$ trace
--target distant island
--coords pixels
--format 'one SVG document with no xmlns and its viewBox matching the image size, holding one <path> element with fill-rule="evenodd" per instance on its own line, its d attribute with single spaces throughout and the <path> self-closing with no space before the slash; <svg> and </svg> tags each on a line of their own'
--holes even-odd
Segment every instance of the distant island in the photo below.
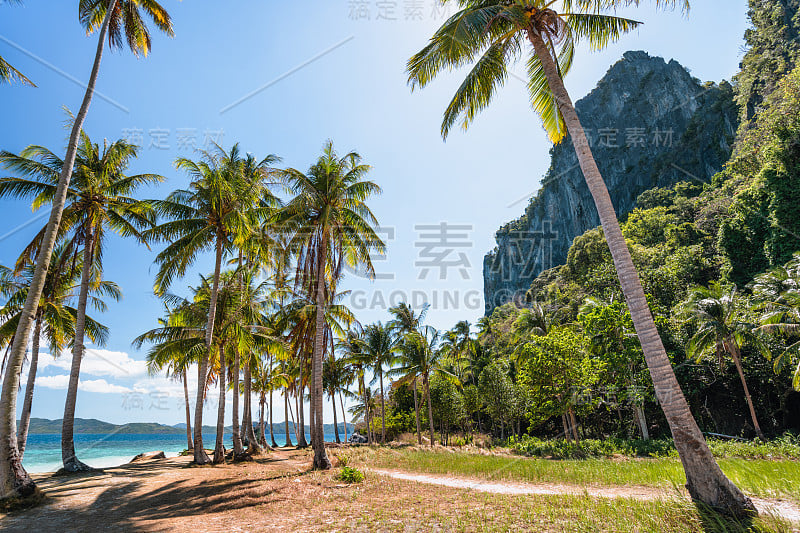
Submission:
<svg viewBox="0 0 800 533">
<path fill-rule="evenodd" d="M 75 418 L 74 423 L 74 433 L 79 434 L 185 434 L 186 423 L 180 423 L 171 426 L 157 423 L 131 423 L 119 425 L 94 419 Z M 62 419 L 53 420 L 38 418 L 30 418 L 29 434 L 61 434 Z M 284 435 L 284 422 L 274 424 L 274 433 Z M 329 434 L 334 432 L 334 424 L 324 424 L 324 433 Z M 216 433 L 216 427 L 203 426 L 203 433 Z M 339 430 L 343 438 L 344 435 L 344 424 L 339 422 Z M 290 433 L 294 434 L 294 424 L 289 422 Z M 348 435 L 352 434 L 353 426 L 348 424 Z M 231 426 L 225 426 L 226 433 L 231 431 Z M 306 434 L 310 433 L 310 427 L 306 426 Z"/>
</svg>

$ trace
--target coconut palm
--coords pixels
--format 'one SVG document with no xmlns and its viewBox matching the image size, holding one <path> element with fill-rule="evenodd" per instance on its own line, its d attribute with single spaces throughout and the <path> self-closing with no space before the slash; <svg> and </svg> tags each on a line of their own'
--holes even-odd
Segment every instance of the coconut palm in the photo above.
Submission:
<svg viewBox="0 0 800 533">
<path fill-rule="evenodd" d="M 191 417 L 188 388 L 188 377 L 189 367 L 201 358 L 204 347 L 203 328 L 205 324 L 205 311 L 192 302 L 172 295 L 166 295 L 165 300 L 168 306 L 166 318 L 159 320 L 159 327 L 146 332 L 134 339 L 132 345 L 139 350 L 145 342 L 153 344 L 146 355 L 148 374 L 155 375 L 164 370 L 168 376 L 182 381 L 184 393 L 187 440 L 187 450 L 193 450 Z"/>
<path fill-rule="evenodd" d="M 487 106 L 509 76 L 509 66 L 522 56 L 526 56 L 528 86 L 532 104 L 552 141 L 557 143 L 569 135 L 596 207 L 654 384 L 657 396 L 668 421 L 687 476 L 687 487 L 693 498 L 736 515 L 753 512 L 754 506 L 719 469 L 685 400 L 654 322 L 638 275 L 622 232 L 609 194 L 595 161 L 587 138 L 563 81 L 572 66 L 576 42 L 586 41 L 591 49 L 599 50 L 639 26 L 637 21 L 606 14 L 618 7 L 640 4 L 638 0 L 454 0 L 460 10 L 437 30 L 428 44 L 408 61 L 409 81 L 412 87 L 426 87 L 438 74 L 475 62 L 445 111 L 441 132 L 446 137 L 458 120 L 465 129 L 479 112 Z M 688 10 L 688 0 L 655 0 L 659 7 L 679 5 Z"/>
<path fill-rule="evenodd" d="M 175 164 L 178 169 L 186 171 L 192 179 L 188 190 L 175 190 L 163 201 L 153 202 L 157 212 L 169 220 L 148 232 L 148 237 L 169 242 L 168 246 L 155 258 L 159 267 L 154 288 L 157 294 L 164 294 L 177 276 L 181 277 L 203 251 L 214 249 L 215 261 L 205 339 L 207 352 L 201 359 L 198 366 L 198 384 L 205 383 L 208 371 L 208 359 L 212 355 L 215 315 L 223 257 L 246 235 L 255 231 L 268 211 L 259 205 L 263 189 L 255 186 L 244 177 L 242 164 L 230 162 L 240 160 L 238 144 L 228 154 L 217 145 L 214 151 L 203 152 L 202 160 L 196 161 L 180 157 Z M 196 464 L 208 464 L 210 460 L 202 446 L 203 387 L 198 386 L 194 425 L 194 460 Z"/>
<path fill-rule="evenodd" d="M 125 175 L 125 171 L 138 154 L 138 147 L 122 140 L 100 146 L 91 142 L 89 136 L 82 132 L 77 152 L 76 169 L 66 193 L 66 200 L 57 237 L 67 240 L 67 249 L 72 252 L 82 248 L 83 259 L 80 288 L 78 299 L 72 362 L 62 425 L 62 459 L 65 469 L 70 472 L 82 471 L 90 468 L 77 459 L 74 448 L 73 429 L 81 361 L 85 351 L 84 338 L 86 305 L 89 293 L 101 279 L 92 275 L 94 267 L 102 270 L 103 249 L 109 231 L 124 237 L 131 237 L 146 245 L 146 240 L 142 232 L 154 225 L 155 214 L 149 202 L 137 200 L 130 196 L 140 187 L 161 182 L 165 178 L 154 174 Z M 30 146 L 17 155 L 5 151 L 0 154 L 0 163 L 24 177 L 0 178 L 0 197 L 31 198 L 35 209 L 53 202 L 57 193 L 59 177 L 64 162 L 50 150 L 39 146 Z M 42 229 L 24 250 L 17 264 L 18 271 L 34 261 L 47 238 L 49 226 Z"/>
<path fill-rule="evenodd" d="M 774 360 L 774 371 L 779 374 L 789 362 L 792 355 L 800 352 L 800 340 L 795 340 L 800 334 L 800 254 L 795 254 L 794 258 L 784 266 L 778 267 L 756 278 L 753 284 L 754 294 L 763 301 L 760 309 L 764 312 L 760 319 L 761 325 L 759 329 L 765 332 L 779 335 L 791 339 L 786 347 Z M 800 360 L 793 374 L 793 389 L 800 391 Z"/>
<path fill-rule="evenodd" d="M 345 396 L 359 400 L 364 412 L 359 411 L 359 416 L 364 415 L 365 419 L 368 443 L 372 445 L 373 437 L 371 429 L 371 419 L 370 402 L 367 397 L 369 390 L 366 384 L 366 373 L 369 369 L 372 361 L 371 357 L 363 352 L 363 329 L 358 324 L 339 337 L 335 347 L 341 354 L 342 358 L 350 368 L 351 380 L 358 382 L 358 390 L 355 394 L 347 389 L 343 390 Z"/>
<path fill-rule="evenodd" d="M 18 373 L 22 365 L 35 314 L 42 292 L 49 264 L 61 223 L 62 214 L 67 197 L 83 126 L 94 92 L 105 45 L 107 38 L 112 49 L 122 47 L 123 35 L 128 45 L 135 54 L 147 54 L 150 49 L 149 31 L 141 15 L 142 11 L 150 17 L 157 28 L 169 35 L 173 35 L 172 24 L 168 13 L 154 0 L 79 0 L 79 18 L 88 33 L 98 32 L 98 42 L 92 69 L 83 100 L 72 126 L 66 153 L 58 177 L 56 190 L 52 198 L 52 208 L 47 227 L 36 261 L 36 271 L 9 355 L 9 366 L 14 369 L 4 377 L 2 398 L 0 396 L 0 436 L 0 498 L 27 497 L 36 493 L 36 486 L 22 466 L 16 446 L 16 397 L 19 381 Z"/>
<path fill-rule="evenodd" d="M 708 352 L 713 352 L 720 366 L 724 363 L 725 352 L 732 358 L 741 381 L 755 432 L 762 440 L 764 436 L 759 424 L 744 373 L 741 360 L 742 347 L 747 343 L 756 348 L 768 358 L 772 356 L 765 342 L 756 332 L 757 325 L 747 320 L 746 311 L 748 305 L 735 287 L 727 287 L 720 283 L 712 282 L 708 288 L 700 287 L 692 289 L 681 309 L 681 316 L 689 320 L 696 325 L 697 331 L 690 340 L 687 349 L 687 354 L 698 359 Z"/>
<path fill-rule="evenodd" d="M 368 358 L 374 376 L 371 385 L 378 381 L 380 388 L 382 434 L 381 441 L 385 445 L 385 395 L 383 379 L 386 370 L 391 368 L 395 360 L 400 338 L 394 335 L 391 328 L 380 323 L 366 326 L 363 331 L 361 353 Z"/>
<path fill-rule="evenodd" d="M 384 244 L 375 232 L 377 221 L 365 202 L 371 196 L 380 192 L 380 188 L 373 182 L 364 179 L 370 168 L 362 163 L 360 155 L 353 151 L 340 158 L 329 140 L 324 149 L 323 154 L 306 174 L 294 169 L 287 169 L 281 173 L 282 180 L 294 196 L 285 207 L 279 218 L 280 222 L 294 231 L 292 248 L 299 251 L 297 258 L 297 284 L 305 290 L 316 307 L 312 359 L 311 400 L 314 417 L 312 440 L 314 451 L 314 469 L 328 469 L 331 465 L 325 451 L 322 412 L 323 387 L 322 382 L 322 368 L 325 351 L 325 309 L 330 303 L 335 292 L 327 281 L 337 282 L 346 263 L 353 267 L 361 266 L 368 275 L 375 276 L 370 253 L 383 251 Z"/>
<path fill-rule="evenodd" d="M 416 390 L 416 380 L 421 377 L 427 401 L 430 436 L 430 446 L 434 445 L 434 434 L 432 405 L 430 397 L 430 377 L 436 373 L 444 376 L 453 377 L 440 364 L 444 352 L 439 349 L 442 338 L 441 333 L 430 326 L 424 326 L 418 331 L 406 334 L 400 347 L 397 360 L 398 366 L 390 371 L 390 375 L 399 377 L 398 384 L 413 381 Z M 415 390 L 415 411 L 417 422 L 418 442 L 421 442 L 421 434 L 419 420 L 419 411 L 417 397 Z"/>
<path fill-rule="evenodd" d="M 77 310 L 69 304 L 74 299 L 82 268 L 82 258 L 76 257 L 74 262 L 67 245 L 63 242 L 54 251 L 35 319 L 27 381 L 17 438 L 20 457 L 24 455 L 29 427 L 41 337 L 46 339 L 52 356 L 58 357 L 74 336 Z M 0 267 L 0 293 L 7 300 L 0 314 L 0 345 L 9 345 L 12 341 L 35 269 L 33 265 L 28 264 L 18 277 L 8 267 Z M 98 311 L 105 311 L 105 304 L 101 298 L 103 294 L 117 301 L 121 294 L 116 284 L 108 281 L 92 282 L 98 289 L 89 295 L 93 306 Z M 96 345 L 103 346 L 108 339 L 108 329 L 91 318 L 86 316 L 86 334 Z M 96 276 L 101 273 L 95 268 L 92 275 Z"/>
</svg>

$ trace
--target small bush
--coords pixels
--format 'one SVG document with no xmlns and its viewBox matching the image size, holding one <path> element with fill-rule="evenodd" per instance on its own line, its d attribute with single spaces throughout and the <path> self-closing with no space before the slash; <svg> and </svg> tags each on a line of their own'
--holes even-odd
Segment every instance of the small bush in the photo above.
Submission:
<svg viewBox="0 0 800 533">
<path fill-rule="evenodd" d="M 361 483 L 364 479 L 364 473 L 353 467 L 344 466 L 337 477 L 337 479 L 346 483 Z"/>
<path fill-rule="evenodd" d="M 344 454 L 340 454 L 335 456 L 337 457 L 339 464 L 339 466 L 344 467 L 348 466 L 349 461 L 349 457 Z"/>
</svg>

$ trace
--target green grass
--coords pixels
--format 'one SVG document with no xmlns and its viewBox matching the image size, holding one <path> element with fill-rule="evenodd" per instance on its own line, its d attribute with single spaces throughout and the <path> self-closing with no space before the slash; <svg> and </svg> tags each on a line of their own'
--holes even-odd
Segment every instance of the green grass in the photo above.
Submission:
<svg viewBox="0 0 800 533">
<path fill-rule="evenodd" d="M 635 485 L 668 488 L 684 486 L 685 479 L 680 462 L 673 458 L 647 459 L 622 459 L 553 460 L 502 455 L 483 455 L 468 453 L 384 448 L 371 450 L 364 448 L 350 458 L 354 461 L 359 461 L 378 468 L 392 468 L 410 471 L 497 480 L 585 485 Z M 793 461 L 781 461 L 730 459 L 719 459 L 720 466 L 733 482 L 750 495 L 769 498 L 784 498 L 800 502 L 800 463 Z"/>
</svg>

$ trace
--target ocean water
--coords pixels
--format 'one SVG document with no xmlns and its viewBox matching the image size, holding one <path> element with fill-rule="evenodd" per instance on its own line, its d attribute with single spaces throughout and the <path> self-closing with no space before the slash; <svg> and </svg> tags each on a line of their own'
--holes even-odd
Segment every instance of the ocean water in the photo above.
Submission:
<svg viewBox="0 0 800 533">
<path fill-rule="evenodd" d="M 76 452 L 79 459 L 90 466 L 100 468 L 116 466 L 127 463 L 138 454 L 153 451 L 164 451 L 167 457 L 174 457 L 187 448 L 186 434 L 181 434 L 78 434 L 74 436 Z M 54 472 L 61 468 L 61 439 L 59 434 L 30 434 L 23 457 L 23 465 L 29 473 L 39 473 Z M 213 448 L 215 440 L 215 433 L 203 433 L 204 446 L 208 449 Z M 232 449 L 231 435 L 225 433 L 224 442 L 227 449 Z M 275 440 L 281 446 L 285 441 L 285 435 L 275 433 Z M 334 435 L 325 434 L 326 441 L 334 441 Z M 296 441 L 295 434 L 291 434 L 292 443 Z M 310 442 L 310 437 L 307 433 L 306 437 Z"/>
</svg>

